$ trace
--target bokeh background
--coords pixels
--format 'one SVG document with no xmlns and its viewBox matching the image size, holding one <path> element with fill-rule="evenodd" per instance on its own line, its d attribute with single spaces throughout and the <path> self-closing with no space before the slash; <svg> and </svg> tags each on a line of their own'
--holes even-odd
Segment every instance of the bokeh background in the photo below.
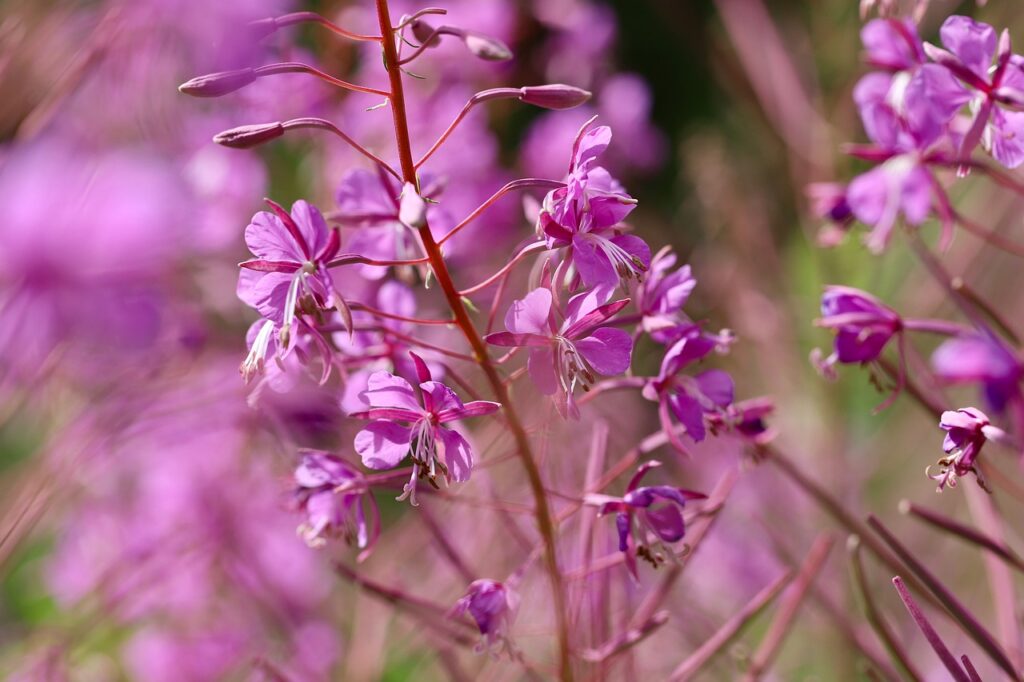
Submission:
<svg viewBox="0 0 1024 682">
<path fill-rule="evenodd" d="M 500 679 L 520 676 L 437 648 L 409 621 L 332 574 L 324 554 L 308 550 L 295 535 L 296 515 L 286 507 L 293 444 L 332 447 L 344 427 L 335 395 L 314 391 L 261 394 L 257 411 L 236 373 L 251 316 L 234 296 L 237 262 L 247 257 L 241 232 L 265 195 L 285 204 L 304 197 L 330 209 L 340 177 L 359 160 L 335 140 L 314 133 L 290 135 L 257 151 L 226 150 L 209 143 L 212 134 L 235 125 L 309 115 L 328 117 L 374 148 L 387 149 L 390 121 L 371 96 L 345 95 L 300 74 L 262 80 L 240 92 L 211 102 L 185 98 L 175 86 L 198 74 L 272 61 L 303 61 L 369 83 L 376 55 L 310 26 L 287 30 L 257 43 L 243 29 L 249 20 L 307 8 L 363 30 L 373 26 L 368 2 L 137 0 L 116 1 L 4 0 L 0 5 L 0 554 L 0 677 L 29 680 L 345 679 L 352 680 Z M 897 514 L 897 502 L 906 498 L 966 518 L 974 490 L 936 494 L 923 469 L 940 455 L 941 434 L 933 417 L 905 398 L 878 416 L 871 409 L 884 399 L 866 372 L 847 367 L 836 384 L 817 376 L 807 357 L 831 338 L 813 325 L 824 284 L 859 286 L 916 318 L 956 314 L 902 245 L 871 256 L 854 236 L 836 248 L 820 249 L 805 192 L 809 182 L 846 179 L 859 168 L 838 147 L 864 138 L 849 94 L 860 75 L 859 9 L 855 0 L 679 2 L 675 0 L 450 0 L 448 21 L 500 37 L 514 49 L 515 61 L 495 65 L 474 62 L 455 46 L 439 48 L 414 69 L 426 79 L 413 82 L 414 138 L 425 140 L 443 128 L 476 88 L 560 81 L 594 90 L 587 109 L 554 114 L 502 102 L 474 113 L 434 166 L 449 177 L 452 212 L 463 214 L 516 175 L 561 177 L 577 126 L 595 113 L 616 132 L 608 164 L 640 203 L 631 220 L 651 244 L 671 243 L 699 279 L 690 316 L 734 331 L 740 340 L 722 364 L 733 372 L 742 396 L 772 395 L 778 446 L 859 516 L 873 511 L 900 534 L 987 622 L 996 619 L 980 555 Z M 711 487 L 721 471 L 742 461 L 745 471 L 715 531 L 676 589 L 671 604 L 686 619 L 662 629 L 651 643 L 654 669 L 668 671 L 762 585 L 804 555 L 819 530 L 834 529 L 839 542 L 773 669 L 776 680 L 867 680 L 854 639 L 868 636 L 849 583 L 841 529 L 776 471 L 748 460 L 737 443 L 714 441 L 674 468 L 689 487 Z M 1014 259 L 960 234 L 944 261 L 1013 321 L 1022 313 L 1021 274 Z M 972 179 L 956 189 L 963 212 L 1020 236 L 1019 201 Z M 926 40 L 951 13 L 969 13 L 1024 38 L 1016 2 L 934 2 L 920 25 Z M 385 505 L 385 521 L 401 539 L 374 560 L 412 582 L 410 556 L 431 550 L 426 538 L 403 525 L 407 509 Z M 527 228 L 519 204 L 508 200 L 475 233 L 502 259 Z M 927 667 L 930 655 L 891 591 L 888 570 L 870 564 L 869 580 L 894 625 Z M 1007 458 L 989 462 L 1004 481 L 996 497 L 1006 519 L 1019 518 L 1024 491 L 1016 464 Z M 707 679 L 732 679 L 768 623 L 763 616 L 708 672 Z M 651 417 L 611 408 L 602 414 L 612 433 L 652 432 Z M 974 402 L 975 394 L 926 388 L 949 405 Z M 452 257 L 474 273 L 472 240 Z M 632 679 L 638 665 L 632 654 L 617 679 Z M 437 599 L 450 604 L 460 593 L 453 582 Z M 660 358 L 640 353 L 638 365 L 653 370 Z M 963 649 L 965 636 L 947 627 L 942 632 Z M 480 538 L 473 553 L 485 554 L 494 538 Z M 543 630 L 520 634 L 527 647 Z M 395 1 L 395 15 L 414 6 Z"/>
</svg>

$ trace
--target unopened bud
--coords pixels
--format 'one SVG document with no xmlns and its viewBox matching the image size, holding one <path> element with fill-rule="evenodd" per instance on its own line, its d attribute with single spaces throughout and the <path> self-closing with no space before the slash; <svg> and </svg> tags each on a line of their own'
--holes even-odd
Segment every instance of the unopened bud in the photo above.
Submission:
<svg viewBox="0 0 1024 682">
<path fill-rule="evenodd" d="M 414 37 L 420 44 L 426 44 L 427 47 L 436 47 L 440 42 L 440 36 L 435 34 L 435 28 L 423 20 L 417 19 L 411 22 L 409 26 Z"/>
<path fill-rule="evenodd" d="M 261 40 L 271 35 L 278 30 L 279 26 L 275 18 L 272 17 L 250 22 L 247 26 L 251 36 L 252 40 L 257 41 Z"/>
<path fill-rule="evenodd" d="M 418 193 L 415 186 L 411 183 L 406 183 L 400 200 L 399 217 L 399 221 L 403 224 L 410 227 L 418 229 L 426 224 L 426 214 L 427 206 L 424 200 Z"/>
<path fill-rule="evenodd" d="M 218 97 L 235 91 L 255 81 L 257 77 L 255 70 L 250 68 L 219 72 L 196 77 L 179 86 L 179 92 L 198 97 Z"/>
<path fill-rule="evenodd" d="M 469 50 L 478 58 L 490 61 L 504 61 L 512 58 L 513 54 L 509 48 L 501 41 L 497 39 L 470 32 L 465 32 L 462 36 L 463 41 Z"/>
<path fill-rule="evenodd" d="M 284 128 L 280 122 L 246 125 L 238 127 L 218 133 L 213 138 L 213 142 L 230 148 L 243 149 L 250 148 L 284 135 Z"/>
<path fill-rule="evenodd" d="M 521 95 L 520 99 L 525 103 L 548 109 L 557 110 L 574 108 L 588 101 L 592 96 L 590 92 L 577 87 L 561 84 L 550 84 L 538 86 L 529 86 L 520 88 Z"/>
</svg>

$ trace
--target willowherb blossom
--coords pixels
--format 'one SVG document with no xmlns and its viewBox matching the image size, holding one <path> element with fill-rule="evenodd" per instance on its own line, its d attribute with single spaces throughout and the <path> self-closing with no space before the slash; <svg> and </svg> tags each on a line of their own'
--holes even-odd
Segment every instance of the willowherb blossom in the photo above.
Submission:
<svg viewBox="0 0 1024 682">
<path fill-rule="evenodd" d="M 1002 440 L 1005 436 L 1005 432 L 991 424 L 987 415 L 976 408 L 969 407 L 943 412 L 939 426 L 947 432 L 943 444 L 943 449 L 948 455 L 939 460 L 936 466 L 940 469 L 935 473 L 928 473 L 929 477 L 939 482 L 937 489 L 940 493 L 945 487 L 955 487 L 959 479 L 971 473 L 975 475 L 980 486 L 988 490 L 987 485 L 979 470 L 975 466 L 975 462 L 987 440 Z"/>
<path fill-rule="evenodd" d="M 509 584 L 487 579 L 477 579 L 470 584 L 464 596 L 459 599 L 449 612 L 449 616 L 460 616 L 468 613 L 474 620 L 481 634 L 481 647 L 496 653 L 503 649 L 512 652 L 511 644 L 508 633 L 518 608 L 519 596 Z"/>
<path fill-rule="evenodd" d="M 296 201 L 290 214 L 273 202 L 268 202 L 273 212 L 258 212 L 246 230 L 246 243 L 256 258 L 242 262 L 237 291 L 239 298 L 259 311 L 263 317 L 279 325 L 283 345 L 288 346 L 288 338 L 299 311 L 315 313 L 337 308 L 343 311 L 343 317 L 350 318 L 345 302 L 335 288 L 328 266 L 340 249 L 340 232 L 329 228 L 319 211 L 306 201 Z"/>
<path fill-rule="evenodd" d="M 711 415 L 723 415 L 726 408 L 732 404 L 734 396 L 734 384 L 730 375 L 721 369 L 709 369 L 693 376 L 682 374 L 683 370 L 706 357 L 719 346 L 719 339 L 706 334 L 695 325 L 691 325 L 690 329 L 669 348 L 663 359 L 658 376 L 647 382 L 643 390 L 644 397 L 659 404 L 659 416 L 662 427 L 676 449 L 685 453 L 687 449 L 675 434 L 676 428 L 672 421 L 672 416 L 684 426 L 687 434 L 695 442 L 703 441 L 707 435 L 706 420 Z"/>
<path fill-rule="evenodd" d="M 548 289 L 542 287 L 533 290 L 522 299 L 515 301 L 506 313 L 505 320 L 506 331 L 487 334 L 486 341 L 493 345 L 505 347 L 521 347 L 529 349 L 528 370 L 533 383 L 542 394 L 556 396 L 555 404 L 562 415 L 577 418 L 579 414 L 573 395 L 577 387 L 587 390 L 596 380 L 596 375 L 612 376 L 623 373 L 630 365 L 633 342 L 628 333 L 615 327 L 600 326 L 607 322 L 628 303 L 628 298 L 600 305 L 601 297 L 592 292 L 577 294 L 568 303 L 564 320 L 559 324 L 555 322 L 552 295 Z"/>
<path fill-rule="evenodd" d="M 825 376 L 835 377 L 835 363 L 850 364 L 864 364 L 878 359 L 891 339 L 903 330 L 903 322 L 898 314 L 871 294 L 851 287 L 834 285 L 827 287 L 821 301 L 821 317 L 816 321 L 816 325 L 835 330 L 834 350 L 827 358 L 821 359 L 819 352 L 813 356 L 816 366 Z"/>
<path fill-rule="evenodd" d="M 603 167 L 596 165 L 597 158 L 609 145 L 612 131 L 606 126 L 593 127 L 588 123 L 580 131 L 574 144 L 566 187 L 553 190 L 546 195 L 538 219 L 538 230 L 546 237 L 549 247 L 569 249 L 565 261 L 574 264 L 583 283 L 588 287 L 617 285 L 621 280 L 640 279 L 650 264 L 650 249 L 642 239 L 633 235 L 614 233 L 614 229 L 635 208 L 636 202 Z"/>
<path fill-rule="evenodd" d="M 338 457 L 321 451 L 302 452 L 301 461 L 294 473 L 295 484 L 294 499 L 297 506 L 308 518 L 299 528 L 300 536 L 312 547 L 322 547 L 329 537 L 342 537 L 347 543 L 361 549 L 359 560 L 367 557 L 380 533 L 380 518 L 376 503 L 363 476 Z"/>
<path fill-rule="evenodd" d="M 691 323 L 682 313 L 682 309 L 696 285 L 696 280 L 693 276 L 689 265 L 683 265 L 672 271 L 678 259 L 669 247 L 664 247 L 653 258 L 648 272 L 644 280 L 637 288 L 635 299 L 642 316 L 641 325 L 644 331 L 660 343 L 672 343 L 678 336 L 678 332 L 687 330 Z"/>
<path fill-rule="evenodd" d="M 931 363 L 936 373 L 943 381 L 954 384 L 969 383 L 979 383 L 986 401 L 994 412 L 1003 412 L 1010 403 L 1021 400 L 1021 382 L 1024 377 L 1024 364 L 1015 352 L 991 333 L 984 332 L 953 337 L 941 344 L 932 354 Z"/>
<path fill-rule="evenodd" d="M 419 395 L 405 379 L 382 370 L 369 376 L 363 398 L 370 407 L 349 416 L 372 421 L 355 436 L 354 447 L 366 466 L 373 469 L 395 468 L 408 454 L 413 462 L 411 477 L 400 500 L 408 498 L 415 505 L 417 479 L 425 476 L 433 486 L 440 475 L 448 482 L 463 482 L 469 480 L 473 465 L 473 455 L 470 445 L 461 434 L 444 424 L 470 417 L 489 415 L 501 408 L 499 403 L 488 401 L 473 401 L 464 404 L 449 387 L 432 379 L 430 371 L 420 357 L 410 352 L 417 370 Z"/>
<path fill-rule="evenodd" d="M 684 538 L 686 529 L 683 511 L 687 502 L 707 498 L 704 494 L 668 485 L 640 486 L 641 479 L 652 469 L 661 466 L 660 462 L 653 460 L 642 464 L 628 483 L 625 494 L 621 497 L 593 494 L 586 495 L 585 502 L 590 505 L 597 506 L 599 515 L 615 514 L 619 551 L 625 553 L 627 566 L 633 575 L 637 576 L 636 556 L 642 558 L 657 568 L 666 558 L 648 544 L 648 533 L 654 535 L 656 543 L 674 543 Z"/>
<path fill-rule="evenodd" d="M 928 56 L 946 68 L 966 86 L 961 103 L 970 103 L 973 119 L 960 144 L 958 156 L 966 161 L 979 142 L 995 159 L 1008 168 L 1015 168 L 1024 162 L 1024 92 L 1024 57 L 1011 52 L 1009 34 L 1005 30 L 998 39 L 994 27 L 965 16 L 951 16 L 945 20 L 940 30 L 940 37 L 945 51 L 930 44 L 925 46 Z"/>
</svg>

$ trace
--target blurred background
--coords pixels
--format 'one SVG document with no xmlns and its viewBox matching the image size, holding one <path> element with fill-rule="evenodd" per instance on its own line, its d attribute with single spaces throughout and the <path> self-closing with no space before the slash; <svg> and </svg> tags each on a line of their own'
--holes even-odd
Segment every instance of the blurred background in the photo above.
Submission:
<svg viewBox="0 0 1024 682">
<path fill-rule="evenodd" d="M 336 140 L 313 132 L 289 135 L 254 152 L 213 146 L 212 134 L 240 124 L 323 116 L 390 159 L 390 119 L 372 95 L 349 95 L 301 74 L 266 78 L 216 101 L 186 98 L 175 87 L 195 75 L 280 61 L 301 61 L 363 84 L 380 82 L 378 55 L 312 26 L 298 26 L 257 42 L 245 28 L 250 20 L 310 9 L 356 30 L 373 31 L 372 3 L 287 0 L 3 0 L 0 9 L 0 678 L 22 680 L 382 679 L 516 679 L 526 674 L 441 648 L 376 600 L 331 573 L 328 553 L 310 551 L 294 533 L 299 520 L 287 504 L 295 446 L 334 447 L 344 426 L 336 395 L 325 389 L 248 395 L 236 372 L 253 315 L 234 297 L 238 262 L 248 257 L 241 234 L 265 195 L 284 205 L 303 197 L 330 211 L 345 171 L 364 163 Z M 594 91 L 592 103 L 570 112 L 546 112 L 504 102 L 476 110 L 430 168 L 447 179 L 451 214 L 465 214 L 513 176 L 562 177 L 575 130 L 595 113 L 615 131 L 607 165 L 640 202 L 630 220 L 653 247 L 671 243 L 699 280 L 689 314 L 740 338 L 723 365 L 733 373 L 742 397 L 773 396 L 778 446 L 860 517 L 872 511 L 894 529 L 988 622 L 996 618 L 980 555 L 896 513 L 905 497 L 962 518 L 974 492 L 961 489 L 938 496 L 923 470 L 940 456 L 941 434 L 933 417 L 906 398 L 876 417 L 871 410 L 884 399 L 866 372 L 847 367 L 836 384 L 819 378 L 807 357 L 831 337 L 813 326 L 823 285 L 841 283 L 863 288 L 909 316 L 953 317 L 955 312 L 901 244 L 872 257 L 854 235 L 836 248 L 820 249 L 804 189 L 811 182 L 847 179 L 862 167 L 837 151 L 843 142 L 864 141 L 850 92 L 862 73 L 857 1 L 446 0 L 447 22 L 498 37 L 513 47 L 513 62 L 475 62 L 457 45 L 442 44 L 413 66 L 413 136 L 423 150 L 475 91 L 498 84 L 570 83 Z M 738 444 L 715 440 L 674 469 L 686 487 L 707 489 L 737 461 L 745 469 L 716 528 L 671 597 L 683 620 L 663 629 L 616 673 L 629 680 L 639 669 L 668 671 L 772 577 L 801 558 L 830 519 L 775 471 L 747 460 Z M 840 541 L 783 650 L 772 680 L 867 680 L 855 639 L 863 635 Z M 962 233 L 943 260 L 1013 320 L 1022 313 L 1021 271 L 1013 259 Z M 453 248 L 452 259 L 474 274 L 474 239 L 491 238 L 498 263 L 530 228 L 517 201 L 505 201 Z M 379 550 L 369 574 L 414 580 L 408 557 L 426 542 L 384 494 L 385 529 L 402 545 Z M 971 179 L 957 189 L 961 211 L 1020 236 L 1018 200 Z M 920 24 L 927 41 L 948 14 L 970 13 L 1024 40 L 1016 2 L 964 3 L 933 1 Z M 870 564 L 869 579 L 894 626 L 927 667 L 930 654 L 892 593 L 887 570 Z M 1019 515 L 1024 492 L 1014 461 L 993 459 L 993 475 L 1005 480 L 996 497 L 1006 519 Z M 732 679 L 767 625 L 764 618 L 708 670 L 707 679 Z M 601 413 L 612 434 L 655 431 L 654 418 L 608 408 Z M 636 356 L 637 371 L 655 371 L 660 358 L 651 349 Z M 975 402 L 973 390 L 942 395 L 949 406 Z M 450 605 L 462 589 L 453 581 L 436 600 Z M 543 636 L 543 627 L 520 634 L 525 649 Z M 951 628 L 942 633 L 963 648 L 963 635 Z M 418 6 L 394 1 L 395 16 Z M 928 224 L 923 235 L 934 244 L 938 227 Z M 490 551 L 483 537 L 473 556 Z"/>
</svg>

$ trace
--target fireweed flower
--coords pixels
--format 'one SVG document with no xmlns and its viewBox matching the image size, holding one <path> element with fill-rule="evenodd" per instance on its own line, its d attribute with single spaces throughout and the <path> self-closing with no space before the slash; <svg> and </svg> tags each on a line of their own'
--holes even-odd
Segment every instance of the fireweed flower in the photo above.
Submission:
<svg viewBox="0 0 1024 682">
<path fill-rule="evenodd" d="M 459 599 L 449 612 L 449 616 L 456 617 L 468 613 L 476 623 L 482 637 L 481 643 L 476 650 L 481 651 L 485 649 L 497 654 L 502 650 L 513 652 L 508 632 L 518 608 L 519 596 L 509 585 L 489 579 L 480 579 L 472 582 L 464 596 Z"/>
<path fill-rule="evenodd" d="M 686 526 L 682 512 L 688 501 L 707 499 L 705 494 L 667 485 L 649 486 L 640 486 L 640 480 L 652 469 L 661 466 L 660 462 L 651 460 L 640 466 L 628 484 L 625 494 L 621 497 L 589 493 L 585 498 L 586 504 L 598 507 L 598 514 L 602 516 L 615 512 L 619 551 L 626 553 L 626 564 L 633 576 L 637 577 L 636 557 L 640 557 L 656 568 L 665 561 L 665 555 L 648 545 L 648 533 L 653 534 L 656 543 L 674 543 L 684 538 Z"/>
<path fill-rule="evenodd" d="M 726 407 L 732 404 L 734 396 L 734 383 L 729 374 L 722 370 L 710 369 L 693 376 L 682 374 L 682 370 L 703 359 L 719 346 L 718 338 L 703 333 L 695 324 L 668 349 L 662 362 L 658 376 L 647 382 L 642 390 L 644 397 L 659 404 L 659 418 L 663 429 L 674 447 L 684 454 L 688 450 L 675 434 L 676 427 L 672 422 L 672 416 L 685 427 L 687 435 L 695 442 L 703 442 L 708 432 L 704 421 L 713 415 L 724 421 Z"/>
<path fill-rule="evenodd" d="M 673 271 L 677 258 L 668 246 L 657 253 L 651 262 L 650 269 L 645 279 L 637 288 L 636 299 L 642 316 L 641 326 L 654 340 L 663 343 L 671 343 L 677 336 L 675 332 L 690 325 L 690 321 L 682 314 L 682 309 L 696 285 L 696 280 L 693 276 L 689 265 L 684 265 Z"/>
<path fill-rule="evenodd" d="M 362 550 L 359 556 L 360 561 L 368 556 L 380 532 L 379 510 L 363 476 L 339 458 L 324 452 L 310 451 L 303 453 L 301 461 L 294 473 L 296 488 L 294 494 L 296 506 L 306 514 L 307 520 L 298 529 L 301 536 L 310 547 L 318 548 L 326 544 L 326 538 L 340 536 L 348 543 Z"/>
<path fill-rule="evenodd" d="M 488 334 L 485 341 L 496 346 L 529 348 L 528 371 L 532 381 L 542 394 L 556 396 L 555 405 L 561 415 L 578 418 L 579 414 L 573 395 L 577 386 L 587 390 L 596 381 L 596 375 L 612 376 L 625 372 L 630 365 L 633 342 L 628 333 L 620 329 L 600 326 L 611 318 L 628 303 L 628 298 L 600 305 L 601 297 L 593 292 L 580 293 L 569 300 L 563 323 L 557 325 L 553 316 L 553 300 L 550 290 L 538 287 L 522 299 L 514 301 L 505 315 L 506 332 Z"/>
<path fill-rule="evenodd" d="M 966 85 L 970 92 L 965 94 L 963 101 L 969 104 L 974 117 L 970 127 L 963 137 L 959 150 L 959 158 L 966 161 L 979 142 L 999 162 L 1009 168 L 1015 168 L 1024 163 L 1024 108 L 1024 57 L 1011 52 L 1009 35 L 1005 30 L 998 40 L 994 27 L 964 16 L 950 16 L 940 28 L 940 39 L 946 50 L 930 45 L 925 46 L 928 55 L 935 61 L 945 67 Z"/>
<path fill-rule="evenodd" d="M 946 486 L 952 488 L 957 485 L 958 479 L 972 472 L 983 489 L 990 490 L 980 472 L 975 467 L 974 463 L 986 441 L 1003 439 L 1006 434 L 1000 429 L 990 424 L 988 416 L 976 408 L 969 407 L 943 412 L 939 426 L 947 432 L 943 444 L 943 449 L 948 455 L 937 462 L 937 473 L 931 473 L 932 466 L 925 470 L 929 477 L 939 482 L 937 489 L 940 493 Z"/>
<path fill-rule="evenodd" d="M 242 262 L 237 291 L 238 298 L 256 309 L 266 319 L 279 325 L 278 332 L 282 347 L 290 347 L 289 339 L 298 311 L 313 313 L 337 307 L 345 320 L 350 320 L 347 306 L 335 288 L 327 266 L 340 249 L 339 230 L 329 229 L 318 209 L 301 200 L 294 203 L 290 214 L 273 202 L 268 202 L 274 213 L 259 211 L 245 231 L 246 243 L 256 258 Z"/>
<path fill-rule="evenodd" d="M 354 418 L 372 420 L 370 424 L 356 435 L 354 445 L 364 464 L 371 469 L 386 469 L 395 467 L 408 455 L 414 460 L 411 478 L 399 500 L 409 498 L 412 504 L 416 504 L 415 494 L 418 478 L 425 477 L 434 487 L 440 472 L 448 483 L 469 481 L 473 464 L 473 454 L 469 444 L 462 435 L 443 424 L 465 418 L 492 414 L 500 408 L 499 402 L 475 401 L 464 404 L 448 386 L 432 380 L 430 370 L 419 356 L 411 352 L 419 380 L 419 398 L 408 381 L 385 371 L 377 371 L 368 378 L 367 387 L 362 396 L 371 409 L 350 414 Z"/>
<path fill-rule="evenodd" d="M 595 165 L 597 158 L 609 145 L 612 131 L 606 126 L 591 128 L 589 122 L 580 131 L 574 144 L 566 187 L 553 190 L 546 195 L 538 219 L 537 230 L 544 235 L 550 248 L 568 247 L 569 254 L 566 259 L 574 264 L 584 284 L 589 287 L 616 285 L 623 280 L 634 279 L 639 280 L 650 265 L 650 249 L 640 237 L 625 234 L 613 235 L 613 229 L 635 208 L 636 202 L 603 167 Z"/>
<path fill-rule="evenodd" d="M 822 361 L 820 350 L 812 354 L 812 360 L 821 373 L 828 378 L 835 378 L 836 374 L 834 367 L 835 363 L 852 364 L 866 364 L 878 359 L 891 339 L 903 331 L 903 322 L 898 314 L 875 297 L 863 291 L 850 287 L 833 285 L 827 287 L 821 301 L 822 317 L 816 321 L 816 325 L 835 330 L 834 352 Z"/>
<path fill-rule="evenodd" d="M 931 363 L 937 375 L 946 382 L 955 384 L 966 383 L 979 383 L 987 403 L 994 412 L 1002 413 L 1013 402 L 1021 402 L 1020 382 L 1024 376 L 1024 364 L 1018 356 L 1000 340 L 988 332 L 955 337 L 946 341 L 935 350 L 931 358 Z"/>
</svg>

